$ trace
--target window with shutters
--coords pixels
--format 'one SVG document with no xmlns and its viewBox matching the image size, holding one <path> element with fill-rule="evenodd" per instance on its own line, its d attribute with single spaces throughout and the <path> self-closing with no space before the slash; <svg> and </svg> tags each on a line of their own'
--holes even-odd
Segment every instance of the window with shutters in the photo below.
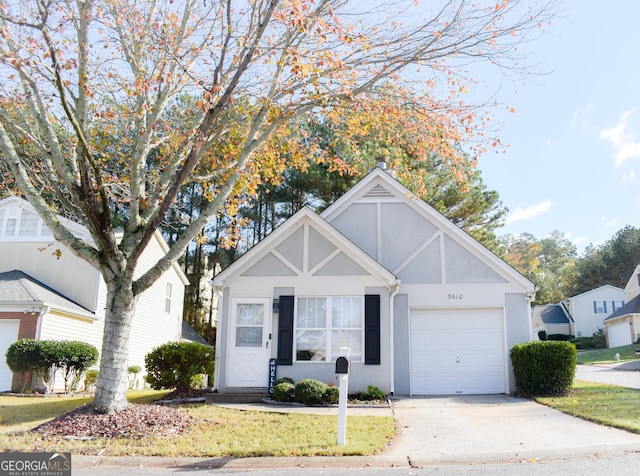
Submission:
<svg viewBox="0 0 640 476">
<path fill-rule="evenodd" d="M 593 302 L 594 306 L 594 313 L 599 314 L 603 314 L 607 313 L 607 308 L 606 301 L 595 301 Z"/>
<path fill-rule="evenodd" d="M 313 361 L 325 362 L 330 361 L 335 361 L 338 357 L 349 353 L 349 357 L 352 362 L 361 362 L 363 357 L 363 339 L 364 303 L 363 296 L 335 296 L 333 297 L 299 297 L 296 301 L 295 338 L 295 348 L 294 353 L 296 362 Z"/>
</svg>

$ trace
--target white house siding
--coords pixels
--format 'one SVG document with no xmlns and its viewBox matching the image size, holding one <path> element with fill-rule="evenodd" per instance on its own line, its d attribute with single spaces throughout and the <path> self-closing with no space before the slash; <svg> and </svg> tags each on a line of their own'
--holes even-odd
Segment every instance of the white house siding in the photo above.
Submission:
<svg viewBox="0 0 640 476">
<path fill-rule="evenodd" d="M 85 342 L 94 346 L 101 352 L 102 341 L 103 321 L 93 320 L 51 311 L 41 317 L 38 340 L 75 340 Z M 64 383 L 61 376 L 57 374 L 53 391 L 64 391 Z"/>
<path fill-rule="evenodd" d="M 173 266 L 165 273 L 148 289 L 139 296 L 135 308 L 135 316 L 132 322 L 128 366 L 137 365 L 144 369 L 144 359 L 147 354 L 156 347 L 167 342 L 176 342 L 180 340 L 182 319 L 185 282 Z M 164 252 L 158 240 L 154 237 L 141 257 L 136 273 L 136 277 L 140 276 L 163 256 Z M 171 283 L 172 290 L 170 312 L 164 311 L 167 298 L 167 283 Z"/>
<path fill-rule="evenodd" d="M 569 312 L 575 322 L 574 327 L 575 336 L 590 337 L 599 329 L 604 329 L 604 325 L 603 320 L 614 312 L 613 305 L 613 301 L 625 301 L 625 292 L 621 289 L 610 285 L 606 285 L 573 297 L 567 300 L 569 303 Z M 594 301 L 605 301 L 607 306 L 606 312 L 596 313 L 594 309 Z M 553 333 L 548 331 L 549 334 Z"/>
</svg>

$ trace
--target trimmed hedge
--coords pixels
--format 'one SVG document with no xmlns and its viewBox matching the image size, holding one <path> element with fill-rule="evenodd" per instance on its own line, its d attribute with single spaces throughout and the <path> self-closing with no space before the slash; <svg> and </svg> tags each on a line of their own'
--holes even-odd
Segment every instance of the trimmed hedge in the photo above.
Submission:
<svg viewBox="0 0 640 476">
<path fill-rule="evenodd" d="M 572 343 L 564 341 L 538 341 L 513 345 L 511 349 L 510 356 L 514 371 L 516 388 L 520 393 L 527 396 L 560 395 L 566 394 L 573 382 L 575 376 L 577 353 L 576 347 Z"/>
<path fill-rule="evenodd" d="M 303 379 L 296 384 L 295 389 L 295 400 L 306 405 L 315 405 L 324 403 L 324 397 L 328 387 L 328 385 L 320 381 L 313 379 Z"/>
<path fill-rule="evenodd" d="M 64 392 L 75 391 L 82 375 L 86 370 L 98 361 L 98 351 L 95 346 L 81 341 L 66 341 L 22 339 L 11 344 L 6 353 L 6 363 L 13 372 L 23 373 L 32 371 L 44 381 L 47 393 L 54 386 L 56 372 L 60 372 L 64 379 Z"/>
<path fill-rule="evenodd" d="M 155 348 L 145 356 L 146 380 L 154 390 L 173 389 L 179 392 L 190 390 L 198 375 L 214 373 L 214 348 L 194 342 L 171 342 L 159 346 Z"/>
<path fill-rule="evenodd" d="M 291 402 L 295 401 L 295 386 L 291 383 L 286 381 L 282 381 L 274 386 L 273 395 L 273 399 L 280 402 Z"/>
</svg>

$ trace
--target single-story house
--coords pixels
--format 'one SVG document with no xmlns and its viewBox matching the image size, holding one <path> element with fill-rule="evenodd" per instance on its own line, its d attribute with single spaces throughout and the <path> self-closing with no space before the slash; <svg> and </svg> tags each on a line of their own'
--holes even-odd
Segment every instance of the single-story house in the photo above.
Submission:
<svg viewBox="0 0 640 476">
<path fill-rule="evenodd" d="M 85 261 L 77 257 L 56 240 L 28 202 L 13 196 L 0 200 L 0 391 L 21 388 L 24 383 L 8 369 L 4 356 L 9 346 L 18 339 L 27 338 L 42 340 L 78 340 L 93 344 L 100 352 L 102 345 L 106 300 L 106 286 L 99 272 Z M 178 265 L 174 265 L 150 288 L 139 297 L 132 325 L 129 348 L 129 365 L 138 365 L 144 368 L 144 357 L 152 348 L 169 341 L 179 341 L 181 337 L 184 289 L 188 282 Z M 141 258 L 140 275 L 153 263 L 169 250 L 160 233 L 156 233 Z M 89 232 L 81 225 L 58 217 L 77 236 L 90 241 Z M 63 388 L 62 380 L 57 378 L 55 391 Z M 40 385 L 34 381 L 26 385 Z"/>
<path fill-rule="evenodd" d="M 640 265 L 637 265 L 624 290 L 627 303 L 607 317 L 604 322 L 607 338 L 607 343 L 609 348 L 622 346 L 636 343 L 640 337 Z"/>
<path fill-rule="evenodd" d="M 373 384 L 384 392 L 398 395 L 501 394 L 514 391 L 514 379 L 508 352 L 513 344 L 531 340 L 530 305 L 535 292 L 533 284 L 398 182 L 387 170 L 377 167 L 320 215 L 304 207 L 214 279 L 214 285 L 221 296 L 218 319 L 214 389 L 221 394 L 245 391 L 266 391 L 269 385 L 270 359 L 276 359 L 276 376 L 295 379 L 314 378 L 328 383 L 336 381 L 335 359 L 346 355 L 351 361 L 349 390 L 360 391 Z"/>
</svg>

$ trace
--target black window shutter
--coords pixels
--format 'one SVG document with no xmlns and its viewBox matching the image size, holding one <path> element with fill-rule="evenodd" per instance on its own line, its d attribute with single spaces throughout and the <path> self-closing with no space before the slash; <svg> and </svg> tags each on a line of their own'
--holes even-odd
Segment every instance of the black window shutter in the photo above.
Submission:
<svg viewBox="0 0 640 476">
<path fill-rule="evenodd" d="M 370 365 L 380 365 L 380 295 L 365 295 L 365 359 L 364 363 Z"/>
<path fill-rule="evenodd" d="M 292 365 L 293 343 L 294 313 L 294 296 L 280 296 L 278 310 L 278 340 L 277 361 L 278 365 Z"/>
</svg>

